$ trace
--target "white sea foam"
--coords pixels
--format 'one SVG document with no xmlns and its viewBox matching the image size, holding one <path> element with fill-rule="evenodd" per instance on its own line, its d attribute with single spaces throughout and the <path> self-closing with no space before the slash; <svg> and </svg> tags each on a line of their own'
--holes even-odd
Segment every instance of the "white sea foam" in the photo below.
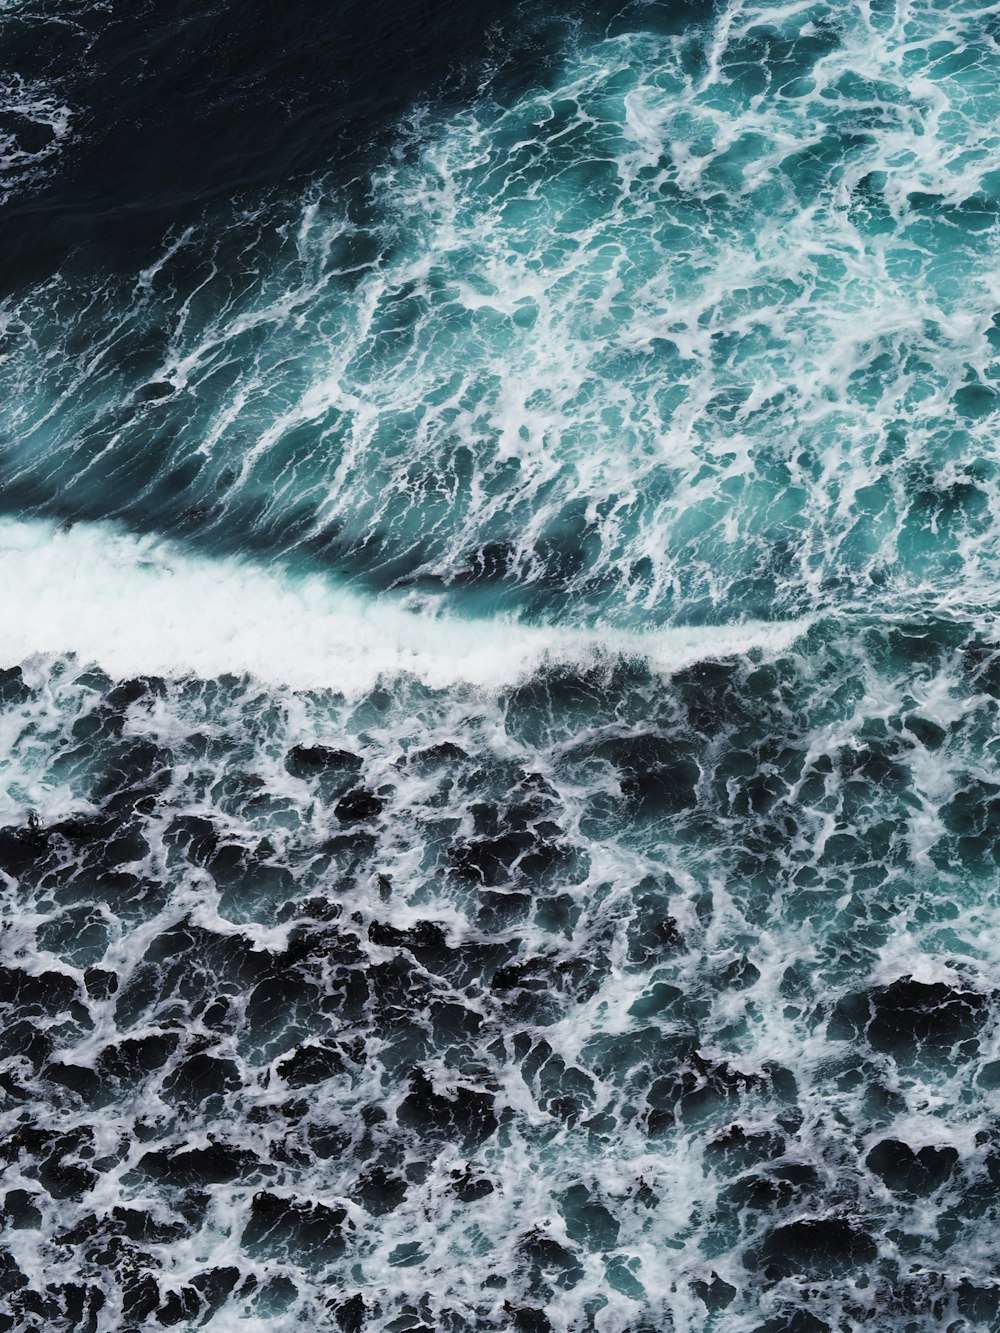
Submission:
<svg viewBox="0 0 1000 1333">
<path fill-rule="evenodd" d="M 247 1150 L 278 1197 L 344 1209 L 348 1250 L 322 1273 L 299 1253 L 255 1256 L 243 1237 L 262 1178 L 256 1167 L 206 1184 L 204 1216 L 107 1281 L 102 1331 L 129 1321 L 119 1293 L 140 1261 L 175 1291 L 218 1264 L 248 1276 L 212 1327 L 275 1330 L 331 1325 L 333 1302 L 360 1288 L 368 1327 L 512 1327 L 540 1301 L 551 1331 L 785 1327 L 801 1308 L 838 1330 L 943 1318 L 949 1291 L 991 1299 L 997 1246 L 976 1200 L 995 1171 L 995 978 L 1000 972 L 995 823 L 996 427 L 978 407 L 948 433 L 972 374 L 986 397 L 996 285 L 977 241 L 918 200 L 925 193 L 963 206 L 979 188 L 991 142 L 981 69 L 921 53 L 924 39 L 987 53 L 962 5 L 945 14 L 920 0 L 887 13 L 850 5 L 784 85 L 777 38 L 813 39 L 826 10 L 735 3 L 715 21 L 698 78 L 680 45 L 633 33 L 569 57 L 559 86 L 505 112 L 457 116 L 386 168 L 375 194 L 404 239 L 356 269 L 337 256 L 348 224 L 306 207 L 294 260 L 260 265 L 261 288 L 198 305 L 184 264 L 205 240 L 194 226 L 139 276 L 125 309 L 111 286 L 74 293 L 59 279 L 8 320 L 4 455 L 13 481 L 50 486 L 62 511 L 164 524 L 196 501 L 217 533 L 288 555 L 303 527 L 280 519 L 309 499 L 308 549 L 364 554 L 372 581 L 410 589 L 377 595 L 328 573 L 207 555 L 107 525 L 0 521 L 0 665 L 26 662 L 25 676 L 0 682 L 7 866 L 50 859 L 0 880 L 5 968 L 75 979 L 91 1025 L 55 1021 L 0 1130 L 26 1145 L 25 1106 L 49 1128 L 93 1131 L 98 1180 L 75 1199 L 51 1196 L 25 1150 L 9 1171 L 43 1218 L 6 1236 L 33 1289 L 79 1281 L 93 1247 L 62 1242 L 124 1204 L 171 1221 L 177 1196 L 143 1158 L 219 1143 Z M 845 1215 L 880 1243 L 864 1289 L 838 1275 L 770 1280 L 753 1255 L 778 1225 Z M 488 1088 L 504 1127 L 477 1140 L 396 1119 L 417 1063 L 444 1100 L 459 1086 Z M 874 1173 L 868 1154 L 888 1138 L 962 1158 L 934 1195 L 915 1201 Z M 936 1028 L 924 1061 L 857 1027 L 885 989 L 909 978 L 946 996 L 914 1017 L 902 991 L 894 1021 Z M 657 688 L 641 678 L 600 689 L 608 663 L 631 657 L 662 671 L 751 651 L 784 658 L 749 682 L 726 670 Z M 348 749 L 379 813 L 359 822 L 341 807 L 336 773 L 302 774 L 297 749 Z M 521 605 L 583 620 L 588 629 L 456 613 L 493 597 L 501 571 L 527 593 Z M 117 1087 L 108 1053 L 161 1032 L 180 1036 L 164 1066 Z M 282 1072 L 290 1054 L 335 1040 L 364 1054 L 303 1089 Z M 515 709 L 502 688 L 544 667 L 597 667 L 598 689 L 524 690 Z M 235 1068 L 240 1087 L 188 1102 L 181 1074 L 207 1053 Z M 138 490 L 145 463 L 170 467 L 202 459 L 192 495 Z M 740 608 L 807 606 L 825 617 L 805 646 L 794 642 L 812 621 L 739 622 Z M 153 329 L 167 331 L 150 398 L 127 355 Z M 55 1067 L 102 1075 L 105 1104 L 61 1096 Z M 106 690 L 87 665 L 176 678 L 164 688 Z M 368 1207 L 371 1165 L 407 1175 L 398 1205 Z M 728 626 L 659 628 L 696 608 L 735 608 Z M 758 95 L 747 71 L 766 47 L 775 84 Z M 491 1191 L 467 1205 L 453 1181 L 470 1168 Z M 836 171 L 803 174 L 805 153 L 836 152 Z M 724 1313 L 705 1310 L 715 1275 L 732 1289 Z M 189 678 L 247 674 L 221 689 Z"/>
<path fill-rule="evenodd" d="M 420 128 L 409 151 L 390 157 L 371 183 L 380 222 L 374 230 L 313 184 L 305 198 L 218 230 L 191 225 L 136 277 L 82 289 L 60 276 L 11 302 L 11 334 L 0 358 L 0 391 L 8 404 L 3 480 L 90 519 L 125 513 L 151 527 L 184 505 L 205 510 L 218 531 L 275 552 L 333 550 L 371 571 L 447 589 L 455 601 L 500 570 L 506 606 L 533 615 L 545 599 L 594 611 L 625 629 L 697 618 L 725 605 L 728 616 L 792 614 L 892 585 L 967 588 L 971 577 L 997 584 L 997 545 L 985 509 L 998 510 L 991 413 L 997 285 L 988 238 L 996 105 L 988 37 L 963 12 L 920 3 L 876 16 L 868 6 L 725 6 L 705 35 L 705 70 L 696 77 L 684 42 L 639 30 L 569 52 L 557 82 L 502 108 L 479 104 Z M 245 284 L 230 288 L 230 249 L 240 241 Z M 776 63 L 766 93 L 749 74 L 759 59 Z M 150 475 L 150 490 L 124 497 L 122 476 Z M 160 349 L 148 367 L 127 355 L 133 344 Z"/>
<path fill-rule="evenodd" d="M 10 665 L 38 654 L 70 652 L 118 676 L 153 673 L 170 676 L 248 674 L 264 682 L 302 688 L 333 688 L 351 696 L 370 688 L 380 679 L 407 673 L 435 688 L 463 682 L 487 688 L 509 684 L 542 667 L 594 663 L 620 656 L 644 661 L 665 673 L 704 658 L 728 657 L 757 648 L 780 651 L 808 628 L 809 618 L 785 622 L 673 628 L 648 634 L 540 626 L 442 616 L 408 609 L 403 602 L 369 597 L 320 576 L 298 577 L 237 559 L 209 559 L 186 553 L 173 544 L 98 524 L 59 529 L 46 521 L 0 521 L 2 659 Z"/>
<path fill-rule="evenodd" d="M 17 74 L 0 74 L 0 111 L 4 117 L 0 129 L 0 200 L 7 200 L 16 187 L 28 180 L 35 179 L 56 156 L 69 137 L 73 114 L 53 88 L 26 79 Z"/>
</svg>

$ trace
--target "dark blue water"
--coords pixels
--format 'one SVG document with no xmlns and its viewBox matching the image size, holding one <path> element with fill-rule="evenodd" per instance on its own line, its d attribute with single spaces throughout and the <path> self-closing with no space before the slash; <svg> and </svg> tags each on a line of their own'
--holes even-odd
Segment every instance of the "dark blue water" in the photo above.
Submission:
<svg viewBox="0 0 1000 1333">
<path fill-rule="evenodd" d="M 288 1329 L 562 1333 L 823 1333 L 999 1330 L 1000 1082 L 998 488 L 998 9 L 975 1 L 703 5 L 103 5 L 0 2 L 0 955 L 1 1329 L 22 1330 Z"/>
</svg>

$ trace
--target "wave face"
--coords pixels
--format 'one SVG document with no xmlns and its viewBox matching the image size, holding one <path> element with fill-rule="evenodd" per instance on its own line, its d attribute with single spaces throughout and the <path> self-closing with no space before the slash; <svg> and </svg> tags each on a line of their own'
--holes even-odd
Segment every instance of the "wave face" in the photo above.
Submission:
<svg viewBox="0 0 1000 1333">
<path fill-rule="evenodd" d="M 239 31 L 228 8 L 0 3 L 0 43 L 18 68 L 0 77 L 0 281 L 0 747 L 0 1112 L 3 1128 L 0 1330 L 287 1329 L 563 1333 L 997 1332 L 1000 1037 L 998 467 L 1000 8 L 969 0 L 593 7 L 588 17 L 534 3 L 512 16 L 456 6 L 447 23 L 417 5 L 341 13 L 252 4 Z"/>
</svg>

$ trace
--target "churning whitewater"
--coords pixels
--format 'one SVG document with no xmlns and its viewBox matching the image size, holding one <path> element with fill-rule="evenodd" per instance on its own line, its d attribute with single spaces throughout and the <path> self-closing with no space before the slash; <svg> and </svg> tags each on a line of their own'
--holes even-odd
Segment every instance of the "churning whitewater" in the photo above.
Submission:
<svg viewBox="0 0 1000 1333">
<path fill-rule="evenodd" d="M 419 6 L 371 12 L 386 85 L 342 63 L 318 82 L 328 42 L 353 51 L 347 11 L 256 5 L 253 39 L 225 5 L 0 3 L 0 119 L 0 379 L 0 1117 L 0 1331 L 330 1330 L 334 1333 L 916 1333 L 1000 1331 L 1000 270 L 1000 7 L 975 0 L 787 0 L 520 10 L 516 78 L 501 57 L 513 34 L 454 8 L 454 57 Z M 176 110 L 149 72 L 167 61 L 192 74 Z M 391 48 L 422 53 L 428 86 L 407 91 Z M 165 118 L 188 137 L 183 164 L 167 166 Z M 362 110 L 328 130 L 325 107 L 354 97 Z M 371 121 L 368 155 L 343 144 Z M 214 149 L 189 129 L 214 115 Z"/>
</svg>

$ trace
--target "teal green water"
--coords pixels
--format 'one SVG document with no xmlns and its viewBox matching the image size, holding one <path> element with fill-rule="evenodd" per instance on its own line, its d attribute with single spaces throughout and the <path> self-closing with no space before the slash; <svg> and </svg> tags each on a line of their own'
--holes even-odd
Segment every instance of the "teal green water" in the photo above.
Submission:
<svg viewBox="0 0 1000 1333">
<path fill-rule="evenodd" d="M 367 209 L 317 191 L 304 205 L 275 204 L 212 241 L 193 229 L 175 236 L 157 263 L 129 280 L 89 288 L 57 278 L 11 310 L 1 385 L 10 405 L 2 477 L 9 506 L 73 519 L 114 516 L 215 548 L 309 560 L 379 587 L 400 583 L 467 608 L 505 608 L 537 617 L 637 624 L 781 616 L 878 595 L 887 606 L 957 595 L 994 576 L 996 358 L 995 275 L 997 188 L 995 17 L 988 6 L 820 6 L 735 11 L 673 35 L 630 33 L 569 55 L 556 85 L 502 108 L 488 103 L 403 133 L 398 159 L 373 180 Z"/>
<path fill-rule="evenodd" d="M 413 117 L 371 180 L 211 210 L 129 278 L 71 269 L 11 299 L 3 312 L 0 552 L 8 570 L 0 738 L 7 762 L 0 841 L 7 1158 L 5 1327 L 527 1330 L 531 1333 L 997 1332 L 1000 1051 L 998 536 L 1000 13 L 983 3 L 732 4 L 706 16 L 577 41 L 544 88 Z"/>
</svg>

